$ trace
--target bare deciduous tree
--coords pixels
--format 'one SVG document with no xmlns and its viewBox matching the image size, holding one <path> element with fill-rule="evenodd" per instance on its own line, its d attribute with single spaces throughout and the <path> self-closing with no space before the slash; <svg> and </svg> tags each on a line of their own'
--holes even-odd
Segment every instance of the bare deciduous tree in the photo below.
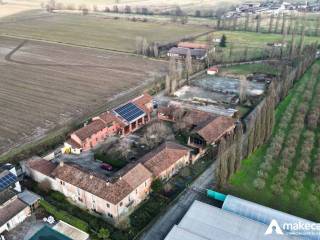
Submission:
<svg viewBox="0 0 320 240">
<path fill-rule="evenodd" d="M 51 187 L 51 182 L 47 179 L 39 183 L 39 185 L 38 185 L 40 189 L 46 193 L 48 193 L 51 189 L 52 185 Z"/>
<path fill-rule="evenodd" d="M 142 50 L 143 46 L 142 47 L 143 43 L 143 37 L 139 36 L 137 37 L 136 38 L 136 53 L 138 54 L 142 54 Z"/>
<path fill-rule="evenodd" d="M 243 103 L 247 100 L 248 83 L 248 82 L 245 76 L 241 76 L 240 79 L 239 96 L 240 102 Z"/>
<path fill-rule="evenodd" d="M 153 53 L 154 57 L 159 57 L 159 50 L 158 45 L 159 44 L 155 43 L 153 45 Z"/>
<path fill-rule="evenodd" d="M 169 95 L 172 91 L 171 90 L 171 78 L 167 75 L 166 74 L 165 85 L 165 93 Z"/>
<path fill-rule="evenodd" d="M 142 55 L 147 56 L 148 55 L 148 51 L 149 45 L 146 39 L 147 38 L 143 38 L 142 45 Z"/>
<path fill-rule="evenodd" d="M 154 147 L 165 140 L 168 140 L 173 138 L 173 134 L 171 129 L 164 123 L 159 121 L 156 121 L 147 126 L 147 129 L 142 139 L 142 142 L 151 147 L 151 148 Z"/>
<path fill-rule="evenodd" d="M 189 81 L 189 78 L 190 76 L 193 72 L 193 67 L 192 62 L 191 51 L 192 50 L 188 49 L 186 57 L 186 65 L 187 77 L 187 81 Z"/>
</svg>

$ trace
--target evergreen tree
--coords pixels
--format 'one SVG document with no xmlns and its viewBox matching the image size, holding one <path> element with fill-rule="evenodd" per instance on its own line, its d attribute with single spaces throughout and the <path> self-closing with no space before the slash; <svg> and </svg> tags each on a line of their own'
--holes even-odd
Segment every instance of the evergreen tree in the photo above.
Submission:
<svg viewBox="0 0 320 240">
<path fill-rule="evenodd" d="M 226 39 L 227 39 L 225 35 L 223 34 L 220 41 L 219 46 L 222 47 L 226 47 Z"/>
</svg>

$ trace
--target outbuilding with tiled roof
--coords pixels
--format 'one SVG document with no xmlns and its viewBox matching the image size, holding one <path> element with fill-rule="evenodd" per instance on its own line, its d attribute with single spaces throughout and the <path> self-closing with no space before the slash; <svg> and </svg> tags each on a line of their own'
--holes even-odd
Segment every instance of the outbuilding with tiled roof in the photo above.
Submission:
<svg viewBox="0 0 320 240">
<path fill-rule="evenodd" d="M 177 172 L 181 168 L 185 166 L 190 163 L 190 154 L 191 150 L 188 148 L 179 144 L 172 142 L 165 142 L 154 150 L 144 156 L 140 160 L 147 169 L 150 170 L 155 178 L 165 179 L 169 178 Z"/>
<path fill-rule="evenodd" d="M 232 133 L 236 125 L 235 126 L 235 121 L 233 118 L 222 116 L 220 116 L 213 119 L 209 118 L 209 119 L 198 126 L 194 129 L 190 137 L 189 136 L 188 145 L 189 145 L 193 147 L 204 148 L 208 145 L 214 145 L 218 140 L 219 142 L 220 138 L 227 134 Z"/>
</svg>

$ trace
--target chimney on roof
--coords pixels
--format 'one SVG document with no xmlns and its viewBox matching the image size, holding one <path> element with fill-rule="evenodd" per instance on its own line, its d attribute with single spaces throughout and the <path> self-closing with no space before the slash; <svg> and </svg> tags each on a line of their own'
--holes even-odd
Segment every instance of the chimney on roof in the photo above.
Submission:
<svg viewBox="0 0 320 240">
<path fill-rule="evenodd" d="M 119 179 L 122 180 L 122 176 L 121 175 Z"/>
<path fill-rule="evenodd" d="M 93 175 L 90 175 L 90 179 L 93 179 Z"/>
<path fill-rule="evenodd" d="M 59 167 L 63 167 L 64 165 L 64 161 L 60 161 L 59 165 L 61 166 Z"/>
<path fill-rule="evenodd" d="M 108 182 L 106 182 L 106 186 L 109 186 L 111 184 Z"/>
</svg>

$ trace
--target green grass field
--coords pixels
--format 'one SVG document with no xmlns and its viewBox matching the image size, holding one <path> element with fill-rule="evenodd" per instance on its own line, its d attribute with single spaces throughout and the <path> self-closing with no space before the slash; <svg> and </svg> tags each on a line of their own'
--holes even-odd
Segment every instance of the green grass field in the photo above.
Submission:
<svg viewBox="0 0 320 240">
<path fill-rule="evenodd" d="M 230 179 L 229 184 L 225 191 L 231 194 L 296 215 L 302 217 L 319 222 L 320 220 L 320 208 L 319 204 L 320 196 L 319 192 L 312 190 L 313 188 L 319 186 L 312 172 L 317 154 L 320 155 L 319 146 L 319 137 L 320 129 L 319 127 L 312 131 L 315 137 L 309 155 L 308 159 L 301 157 L 306 140 L 306 132 L 309 131 L 305 123 L 300 130 L 292 127 L 302 107 L 304 98 L 307 94 L 306 86 L 309 84 L 312 94 L 309 101 L 309 106 L 316 104 L 317 92 L 320 88 L 319 77 L 315 80 L 315 84 L 310 84 L 311 74 L 310 69 L 295 85 L 288 96 L 283 100 L 276 110 L 276 122 L 271 140 L 266 144 L 261 147 L 242 162 L 242 168 Z M 266 155 L 271 143 L 281 130 L 287 137 L 282 145 L 282 152 L 285 148 L 290 147 L 290 136 L 299 131 L 298 135 L 299 139 L 297 145 L 294 149 L 295 152 L 292 161 L 292 165 L 288 167 L 288 172 L 283 183 L 283 192 L 280 194 L 275 194 L 271 186 L 276 182 L 275 177 L 278 172 L 284 158 L 283 151 L 278 158 L 275 158 L 275 162 L 273 162 L 272 167 L 268 173 L 265 186 L 260 190 L 256 189 L 254 185 L 254 181 L 257 177 L 258 171 Z M 292 183 L 294 173 L 300 161 L 306 160 L 309 162 L 310 166 L 301 182 L 301 186 L 299 190 L 299 194 L 297 198 L 292 197 L 292 191 L 295 187 Z M 290 123 L 286 125 L 284 121 L 286 121 L 285 116 L 291 103 L 294 108 L 293 116 Z M 286 127 L 280 127 L 282 121 Z M 316 64 L 320 67 L 320 60 Z"/>
<path fill-rule="evenodd" d="M 216 39 L 220 39 L 224 33 L 227 39 L 227 47 L 230 47 L 230 44 L 232 44 L 236 47 L 243 46 L 256 47 L 260 48 L 268 46 L 267 45 L 267 43 L 280 42 L 282 41 L 283 37 L 281 34 L 258 33 L 254 32 L 232 31 L 231 31 L 217 31 L 213 33 L 212 34 L 213 38 Z M 315 42 L 319 40 L 319 37 L 314 37 L 306 36 L 305 39 L 305 43 L 311 43 Z M 207 38 L 207 36 L 201 36 L 195 41 L 200 42 L 205 42 Z M 292 36 L 288 36 L 285 40 L 290 41 Z M 299 36 L 297 36 L 297 39 L 299 39 Z"/>
<path fill-rule="evenodd" d="M 163 24 L 152 22 L 134 22 L 120 19 L 116 20 L 112 19 L 106 19 L 102 17 L 84 16 L 73 14 L 63 14 L 41 15 L 41 18 L 27 18 L 24 12 L 24 21 L 1 23 L 1 34 L 6 34 L 20 37 L 51 41 L 72 44 L 130 52 L 134 52 L 136 48 L 136 37 L 144 37 L 149 43 L 154 42 L 165 43 L 175 41 L 188 36 L 192 36 L 209 31 L 210 29 L 206 27 L 176 24 Z"/>
<path fill-rule="evenodd" d="M 222 68 L 220 70 L 221 73 L 228 73 L 238 75 L 247 75 L 253 73 L 273 74 L 277 75 L 279 71 L 275 66 L 273 66 L 266 64 L 262 64 L 258 63 L 256 64 L 246 64 L 233 66 Z"/>
<path fill-rule="evenodd" d="M 258 60 L 268 58 L 272 58 L 280 55 L 281 48 L 268 46 L 268 43 L 281 42 L 283 37 L 281 34 L 277 34 L 257 33 L 253 32 L 233 31 L 218 31 L 211 33 L 213 39 L 221 39 L 222 35 L 226 35 L 226 47 L 220 48 L 216 42 L 211 44 L 217 46 L 216 49 L 215 59 L 219 62 L 237 62 L 254 60 Z M 312 37 L 306 36 L 303 44 L 315 43 L 318 39 L 318 37 Z M 197 38 L 195 42 L 203 43 L 207 43 L 208 35 L 204 35 Z M 301 36 L 297 36 L 296 43 L 298 44 Z M 288 36 L 285 40 L 289 42 L 291 41 L 291 38 Z"/>
</svg>

